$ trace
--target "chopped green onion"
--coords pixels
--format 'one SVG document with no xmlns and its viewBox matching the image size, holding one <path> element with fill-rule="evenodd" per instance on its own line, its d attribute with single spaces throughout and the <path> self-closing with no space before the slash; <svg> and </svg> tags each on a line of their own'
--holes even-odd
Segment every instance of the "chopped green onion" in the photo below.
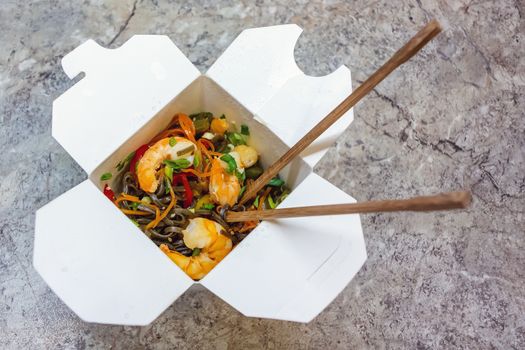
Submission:
<svg viewBox="0 0 525 350">
<path fill-rule="evenodd" d="M 271 209 L 273 209 L 277 206 L 276 205 L 271 195 L 268 195 L 268 202 Z"/>
<path fill-rule="evenodd" d="M 147 204 L 151 204 L 152 202 L 151 198 L 147 196 L 144 196 L 141 200 L 142 203 Z"/>
<path fill-rule="evenodd" d="M 284 181 L 276 177 L 276 178 L 271 179 L 268 183 L 268 186 L 279 187 L 283 185 L 284 183 Z"/>
<path fill-rule="evenodd" d="M 200 248 L 194 248 L 192 252 L 192 255 L 190 256 L 198 256 L 200 254 L 201 250 Z"/>
<path fill-rule="evenodd" d="M 173 168 L 170 166 L 165 166 L 164 169 L 164 173 L 167 178 L 171 181 L 173 180 Z"/>
<path fill-rule="evenodd" d="M 241 134 L 248 136 L 250 135 L 249 127 L 247 125 L 243 124 L 241 126 Z"/>
<path fill-rule="evenodd" d="M 112 174 L 108 172 L 109 173 L 105 173 L 101 175 L 100 179 L 101 181 L 105 181 L 110 179 L 112 178 Z"/>
<path fill-rule="evenodd" d="M 235 174 L 239 180 L 240 183 L 242 184 L 244 181 L 246 177 L 245 171 L 241 172 L 237 169 L 235 169 Z"/>
<path fill-rule="evenodd" d="M 170 137 L 169 140 L 169 144 L 172 148 L 173 147 L 176 145 L 177 141 L 175 137 Z"/>
<path fill-rule="evenodd" d="M 215 207 L 215 205 L 211 203 L 206 203 L 204 204 L 203 204 L 201 208 L 204 209 L 209 210 L 213 210 Z"/>
<path fill-rule="evenodd" d="M 165 184 L 165 194 L 169 194 L 170 192 L 171 185 L 171 181 L 166 178 L 164 178 Z"/>
<path fill-rule="evenodd" d="M 242 187 L 239 194 L 239 197 L 240 199 L 243 195 L 246 189 L 246 186 L 242 186 Z"/>
<path fill-rule="evenodd" d="M 116 169 L 120 172 L 131 160 L 135 155 L 135 151 L 133 151 L 116 165 Z"/>
<path fill-rule="evenodd" d="M 163 163 L 168 166 L 176 170 L 188 168 L 190 165 L 191 167 L 191 162 L 188 160 L 184 158 L 180 158 L 182 159 L 172 160 L 164 160 Z"/>
<path fill-rule="evenodd" d="M 278 205 L 286 199 L 286 198 L 289 194 L 290 193 L 286 191 L 277 199 L 276 204 L 277 205 Z"/>
<path fill-rule="evenodd" d="M 200 162 L 200 152 L 196 152 L 194 156 L 193 163 L 194 168 L 197 168 L 199 166 Z"/>
<path fill-rule="evenodd" d="M 259 196 L 258 194 L 254 202 L 255 203 L 253 203 L 256 208 L 259 206 Z"/>
<path fill-rule="evenodd" d="M 227 172 L 231 174 L 236 170 L 237 166 L 235 159 L 229 154 L 225 154 L 219 158 L 228 164 L 228 167 Z"/>
<path fill-rule="evenodd" d="M 132 206 L 133 210 L 137 210 L 139 205 L 141 204 L 137 202 L 133 202 L 131 205 L 131 208 Z"/>
<path fill-rule="evenodd" d="M 239 133 L 235 132 L 228 132 L 230 133 L 226 133 L 226 137 L 230 143 L 234 145 L 234 146 L 241 145 L 245 145 L 246 143 L 246 141 L 243 135 Z"/>
<path fill-rule="evenodd" d="M 130 219 L 133 223 L 135 226 L 140 227 L 139 223 L 135 220 L 134 219 Z"/>
</svg>

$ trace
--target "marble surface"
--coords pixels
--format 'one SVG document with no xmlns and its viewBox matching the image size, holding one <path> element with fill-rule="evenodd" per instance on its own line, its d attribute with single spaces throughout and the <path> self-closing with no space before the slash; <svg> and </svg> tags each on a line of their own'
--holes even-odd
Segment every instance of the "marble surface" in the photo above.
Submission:
<svg viewBox="0 0 525 350">
<path fill-rule="evenodd" d="M 418 0 L 378 1 L 228 1 L 165 2 L 160 0 L 110 1 L 99 0 L 61 1 L 0 1 L 0 329 L 0 349 L 172 348 L 227 349 L 275 348 L 480 349 L 525 349 L 525 117 L 524 0 L 478 1 L 457 0 L 443 1 Z M 298 64 L 306 73 L 323 76 L 343 64 L 350 66 L 356 86 L 432 16 L 440 20 L 446 30 L 411 61 L 398 70 L 355 108 L 355 121 L 318 165 L 315 171 L 360 200 L 406 196 L 463 188 L 471 188 L 475 200 L 467 211 L 448 213 L 362 215 L 369 258 L 358 275 L 329 307 L 309 325 L 246 318 L 204 289 L 195 286 L 147 328 L 83 324 L 47 287 L 31 266 L 35 210 L 86 178 L 86 174 L 50 136 L 51 102 L 73 84 L 60 69 L 60 58 L 88 38 L 116 48 L 135 33 L 167 34 L 201 71 L 205 71 L 243 28 L 294 22 L 305 28 L 295 52 Z"/>
</svg>

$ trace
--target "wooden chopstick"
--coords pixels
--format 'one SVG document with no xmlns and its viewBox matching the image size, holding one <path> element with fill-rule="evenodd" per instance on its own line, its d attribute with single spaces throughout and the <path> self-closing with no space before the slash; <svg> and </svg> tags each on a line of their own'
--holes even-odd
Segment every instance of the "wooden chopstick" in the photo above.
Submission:
<svg viewBox="0 0 525 350">
<path fill-rule="evenodd" d="M 273 178 L 298 155 L 334 123 L 394 70 L 413 56 L 424 46 L 441 31 L 441 26 L 436 20 L 432 20 L 413 37 L 384 64 L 334 109 L 291 148 L 272 165 L 250 186 L 248 186 L 239 204 L 243 204 L 256 195 L 258 191 L 268 183 Z"/>
<path fill-rule="evenodd" d="M 225 216 L 226 222 L 236 222 L 283 218 L 313 216 L 333 215 L 363 213 L 380 212 L 409 211 L 430 211 L 456 209 L 466 208 L 471 201 L 471 192 L 463 191 L 461 192 L 451 192 L 430 196 L 423 196 L 406 199 L 396 200 L 387 200 L 369 201 L 357 203 L 311 206 L 251 211 L 236 212 L 230 211 L 226 212 Z"/>
</svg>

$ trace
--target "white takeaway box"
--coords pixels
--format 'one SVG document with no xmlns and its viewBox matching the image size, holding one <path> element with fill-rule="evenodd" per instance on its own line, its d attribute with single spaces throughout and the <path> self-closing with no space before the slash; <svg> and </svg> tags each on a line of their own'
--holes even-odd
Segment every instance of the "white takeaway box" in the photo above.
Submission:
<svg viewBox="0 0 525 350">
<path fill-rule="evenodd" d="M 265 168 L 277 159 L 351 92 L 351 73 L 344 65 L 329 75 L 318 77 L 307 76 L 297 67 L 294 57 L 295 44 L 302 30 L 294 24 L 244 30 L 205 74 L 201 74 L 166 35 L 136 35 L 117 49 L 105 49 L 90 39 L 62 58 L 63 70 L 72 79 L 82 72 L 86 75 L 53 102 L 52 135 L 88 174 L 88 179 L 66 192 L 37 211 L 34 250 L 34 266 L 53 291 L 82 319 L 89 322 L 128 325 L 145 325 L 152 322 L 193 284 L 199 283 L 246 316 L 303 322 L 311 321 L 344 289 L 366 260 L 366 250 L 359 215 L 346 215 L 285 219 L 263 222 L 202 280 L 194 282 L 103 195 L 100 174 L 113 170 L 116 163 L 167 126 L 174 114 L 207 111 L 250 126 L 250 142 L 259 152 Z M 280 174 L 293 190 L 280 207 L 354 202 L 353 198 L 313 172 L 313 167 L 353 119 L 351 110 L 318 139 L 292 164 Z"/>
</svg>

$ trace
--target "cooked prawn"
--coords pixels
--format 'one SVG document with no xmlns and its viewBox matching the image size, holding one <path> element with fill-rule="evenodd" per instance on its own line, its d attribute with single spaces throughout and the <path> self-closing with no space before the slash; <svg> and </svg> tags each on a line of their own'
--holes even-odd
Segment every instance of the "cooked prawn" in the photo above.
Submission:
<svg viewBox="0 0 525 350">
<path fill-rule="evenodd" d="M 229 174 L 226 172 L 227 164 L 216 157 L 212 162 L 211 173 L 209 185 L 209 191 L 213 201 L 222 205 L 227 205 L 233 206 L 237 201 L 241 188 L 238 177 L 233 174 Z"/>
<path fill-rule="evenodd" d="M 173 137 L 171 138 L 164 138 L 158 141 L 146 151 L 137 164 L 137 178 L 141 189 L 147 192 L 151 193 L 155 192 L 159 184 L 159 180 L 157 176 L 157 172 L 164 160 L 175 160 L 184 158 L 192 162 L 194 153 L 196 148 L 194 143 L 187 139 L 182 137 Z M 170 143 L 170 139 L 175 139 L 171 141 L 172 146 Z"/>
<path fill-rule="evenodd" d="M 193 249 L 194 253 L 190 258 L 170 249 L 164 244 L 160 245 L 160 249 L 185 272 L 193 279 L 197 280 L 201 279 L 219 263 L 232 249 L 232 241 L 227 237 L 221 233 L 225 230 L 221 225 L 211 220 L 204 218 L 195 218 L 190 220 L 188 226 L 182 231 L 184 243 L 188 248 Z"/>
</svg>

